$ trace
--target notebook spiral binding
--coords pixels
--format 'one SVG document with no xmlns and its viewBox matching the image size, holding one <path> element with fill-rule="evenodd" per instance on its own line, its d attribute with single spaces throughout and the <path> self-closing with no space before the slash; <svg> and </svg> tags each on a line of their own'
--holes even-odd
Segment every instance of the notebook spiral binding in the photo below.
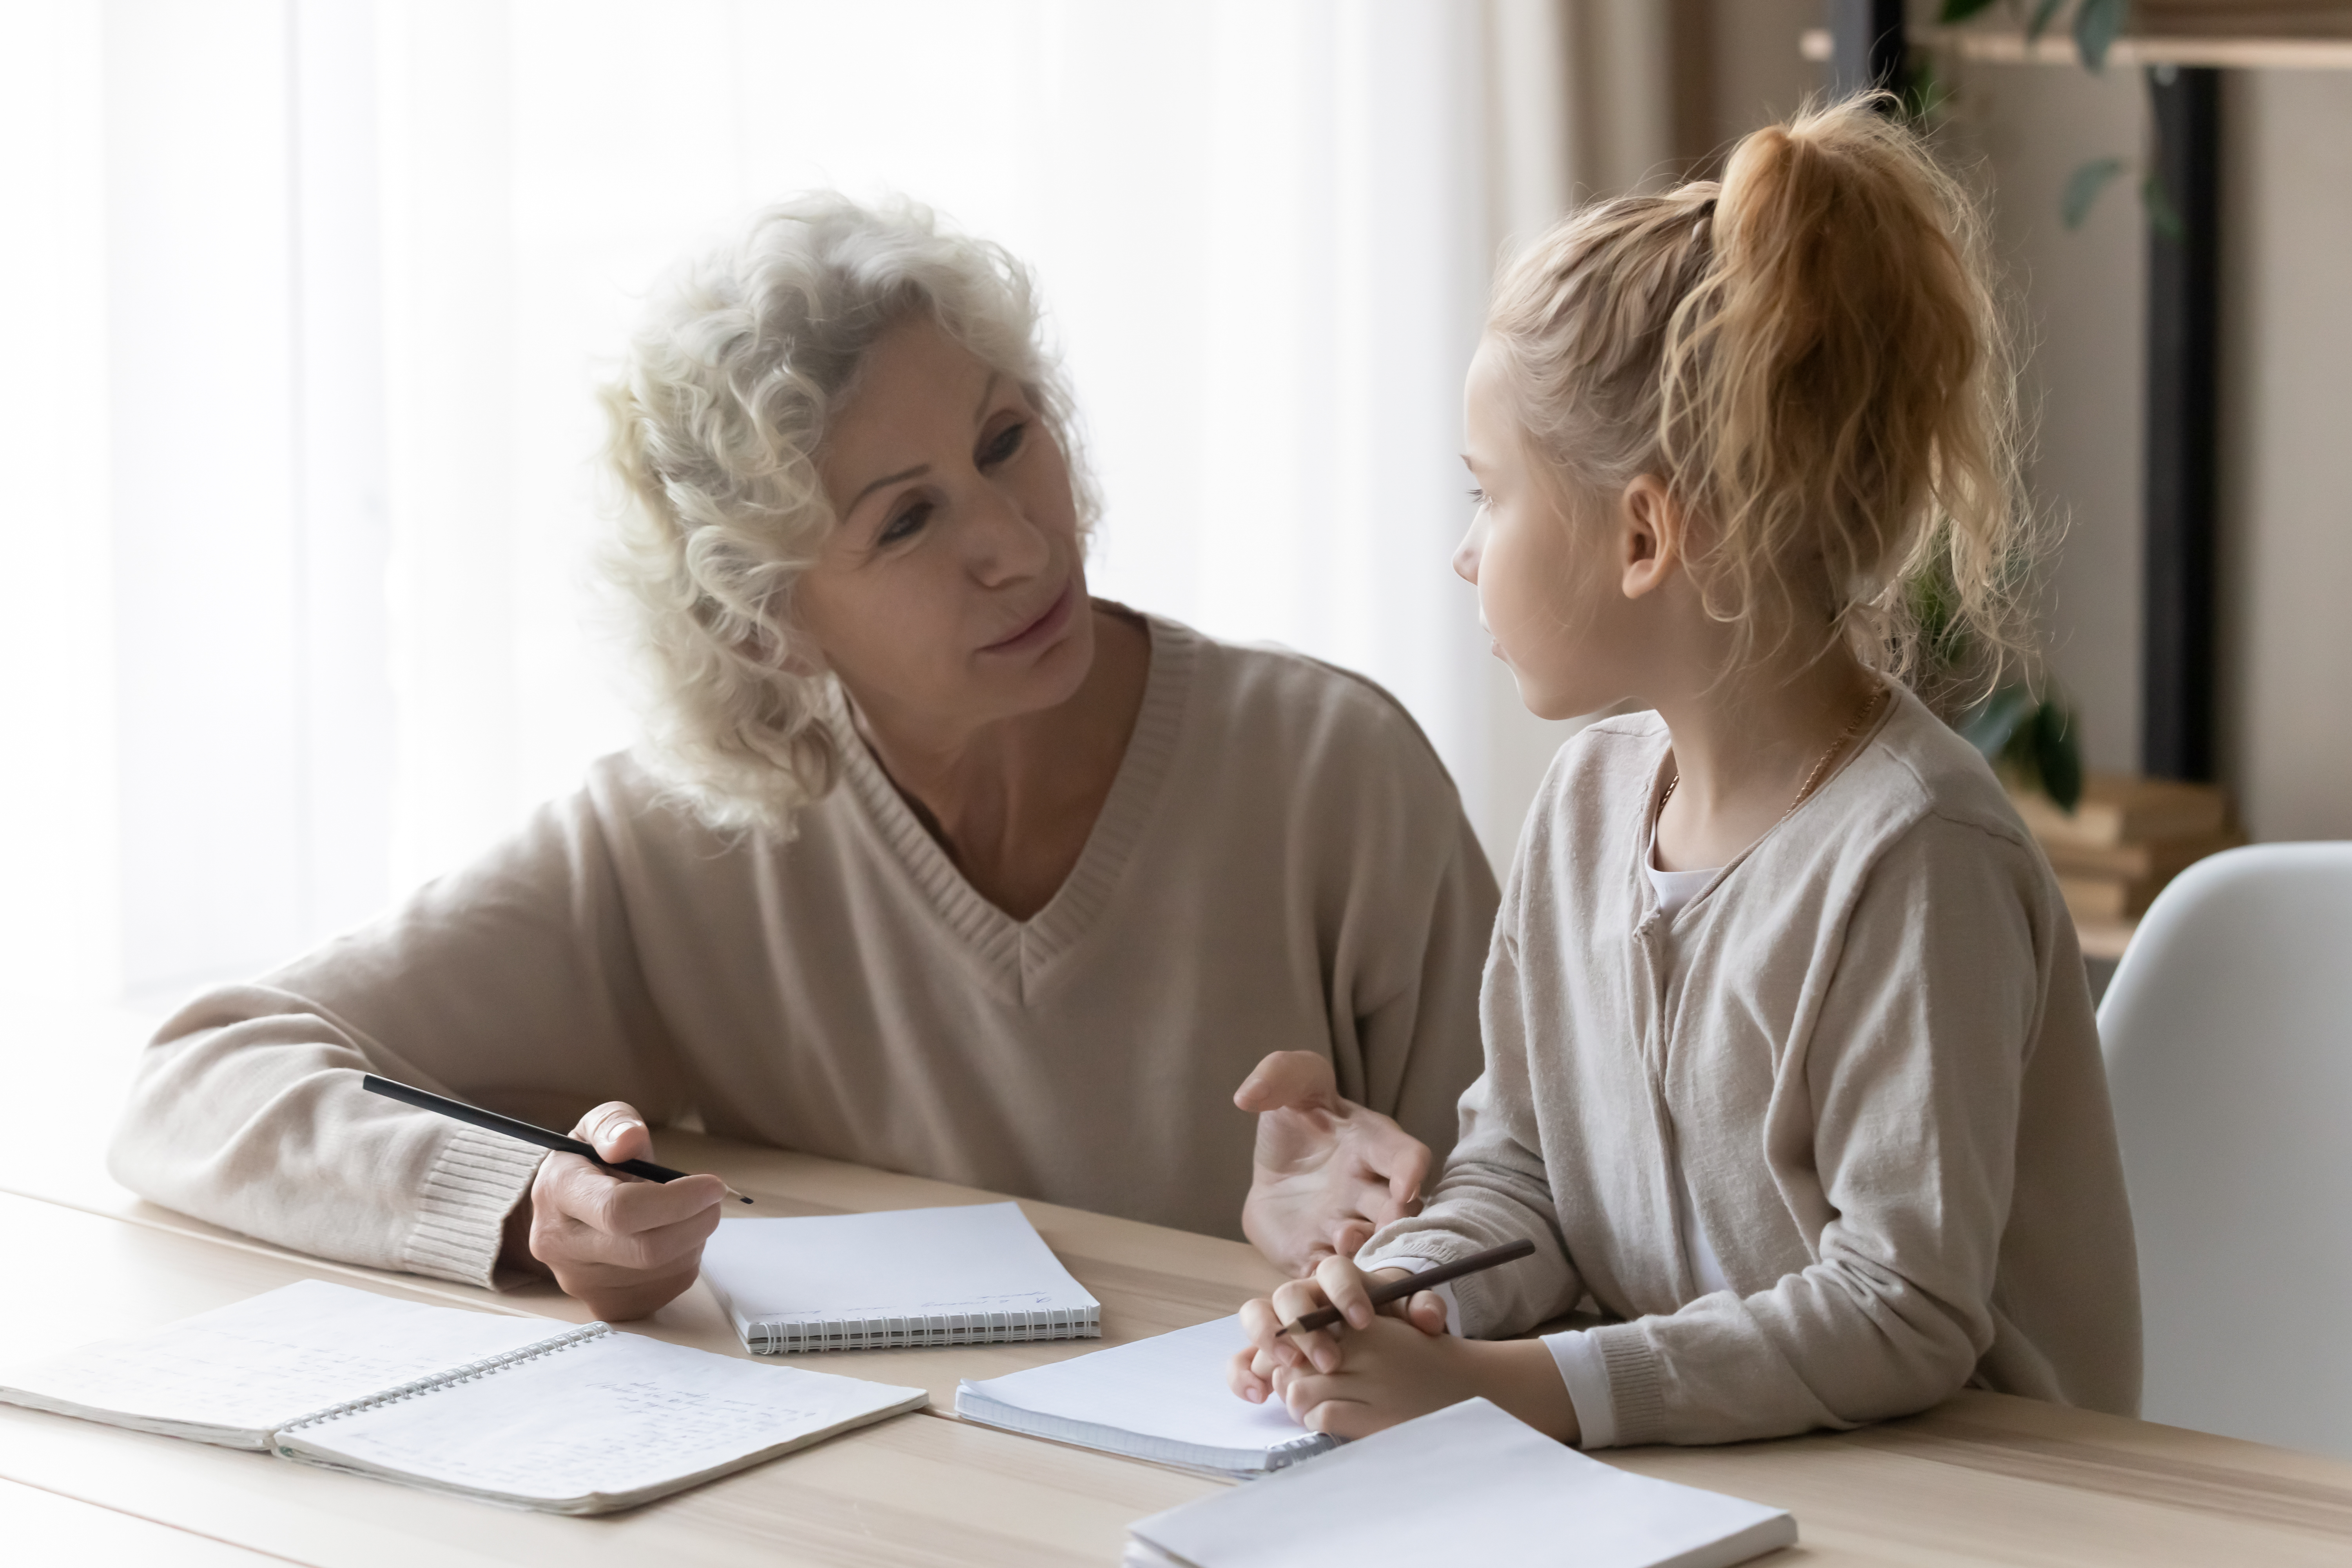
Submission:
<svg viewBox="0 0 2352 1568">
<path fill-rule="evenodd" d="M 1265 1468 L 1268 1473 L 1295 1466 L 1330 1451 L 1342 1441 L 1325 1434 L 1311 1433 L 1276 1446 L 1268 1450 Z"/>
<path fill-rule="evenodd" d="M 764 1320 L 751 1325 L 749 1348 L 756 1354 L 779 1355 L 932 1345 L 1021 1342 L 1100 1337 L 1099 1306 L 1090 1305 L 1084 1309 L 1068 1308 L 845 1318 L 812 1314 Z"/>
<path fill-rule="evenodd" d="M 576 1328 L 549 1340 L 441 1372 L 358 1400 L 341 1402 L 283 1425 L 278 1429 L 281 1434 L 400 1401 L 490 1374 L 569 1349 L 613 1332 L 608 1324 L 599 1321 Z"/>
</svg>

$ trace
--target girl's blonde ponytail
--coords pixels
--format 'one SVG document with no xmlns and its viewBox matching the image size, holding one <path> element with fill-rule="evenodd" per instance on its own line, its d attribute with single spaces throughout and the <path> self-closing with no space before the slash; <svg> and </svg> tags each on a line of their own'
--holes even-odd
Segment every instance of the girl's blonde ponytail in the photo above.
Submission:
<svg viewBox="0 0 2352 1568">
<path fill-rule="evenodd" d="M 1907 674 L 1922 652 L 1911 584 L 1933 578 L 1947 623 L 1997 663 L 2021 647 L 2019 595 L 2026 516 L 2018 497 L 2012 372 L 1971 203 L 1912 132 L 1860 98 L 1750 134 L 1735 148 L 1720 185 L 1697 182 L 1663 196 L 1622 198 L 1571 216 L 1504 278 L 1490 319 L 1531 435 L 1569 475 L 1611 486 L 1645 471 L 1662 476 L 1695 521 L 1694 574 L 1709 613 L 1736 628 L 1735 663 L 1748 663 L 1796 640 L 1818 650 L 1842 632 L 1874 664 Z"/>
</svg>

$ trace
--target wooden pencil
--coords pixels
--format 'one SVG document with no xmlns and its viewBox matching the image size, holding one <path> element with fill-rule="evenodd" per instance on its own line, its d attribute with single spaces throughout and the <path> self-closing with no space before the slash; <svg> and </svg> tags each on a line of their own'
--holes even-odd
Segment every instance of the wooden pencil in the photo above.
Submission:
<svg viewBox="0 0 2352 1568">
<path fill-rule="evenodd" d="M 1374 1286 L 1369 1296 L 1374 1308 L 1411 1296 L 1416 1291 L 1531 1255 L 1535 1249 L 1533 1241 L 1523 1237 L 1408 1278 Z M 1328 1307 L 1307 1313 L 1284 1328 L 1285 1334 L 1329 1328 L 1341 1322 L 1344 1316 L 1338 1307 Z"/>
</svg>

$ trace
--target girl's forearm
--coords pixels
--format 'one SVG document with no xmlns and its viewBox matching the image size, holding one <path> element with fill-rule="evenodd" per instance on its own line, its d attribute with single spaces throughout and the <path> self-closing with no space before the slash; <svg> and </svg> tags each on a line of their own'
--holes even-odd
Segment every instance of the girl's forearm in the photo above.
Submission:
<svg viewBox="0 0 2352 1568">
<path fill-rule="evenodd" d="M 1580 1428 L 1572 1400 L 1551 1352 L 1540 1339 L 1488 1342 L 1458 1341 L 1470 1360 L 1473 1391 L 1536 1429 L 1569 1444 L 1580 1441 Z"/>
</svg>

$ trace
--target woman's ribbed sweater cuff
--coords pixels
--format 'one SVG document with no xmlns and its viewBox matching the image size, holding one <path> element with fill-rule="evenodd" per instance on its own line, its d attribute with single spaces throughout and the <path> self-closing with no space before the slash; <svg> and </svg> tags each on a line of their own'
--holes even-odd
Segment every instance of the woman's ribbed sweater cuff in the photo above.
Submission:
<svg viewBox="0 0 2352 1568">
<path fill-rule="evenodd" d="M 1608 1375 L 1611 1404 L 1615 1421 L 1614 1447 L 1631 1447 L 1662 1441 L 1666 1436 L 1666 1414 L 1661 1365 L 1648 1337 L 1638 1324 L 1617 1324 L 1589 1330 L 1590 1337 L 1598 1343 Z"/>
<path fill-rule="evenodd" d="M 456 1130 L 425 1177 L 420 1193 L 418 1218 L 404 1250 L 402 1267 L 408 1271 L 487 1288 L 492 1287 L 506 1217 L 528 1191 L 545 1152 L 499 1134 L 463 1126 Z"/>
</svg>

